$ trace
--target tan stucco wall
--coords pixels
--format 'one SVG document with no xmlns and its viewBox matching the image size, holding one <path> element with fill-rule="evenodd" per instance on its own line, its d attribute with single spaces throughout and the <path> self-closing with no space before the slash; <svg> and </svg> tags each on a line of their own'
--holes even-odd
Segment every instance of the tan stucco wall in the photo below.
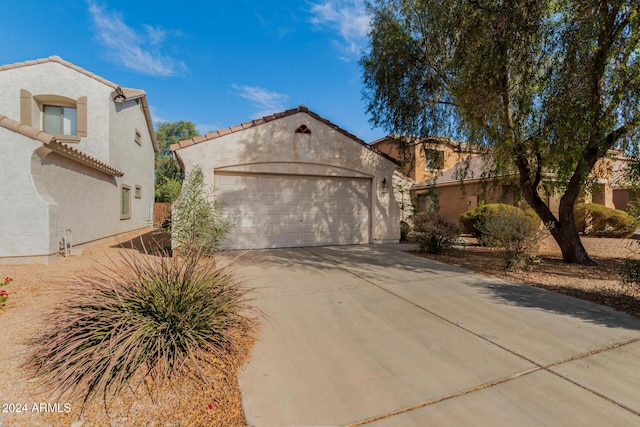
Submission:
<svg viewBox="0 0 640 427">
<path fill-rule="evenodd" d="M 438 196 L 439 206 L 439 213 L 456 224 L 462 214 L 477 207 L 479 204 L 502 203 L 513 205 L 516 201 L 513 190 L 505 188 L 500 184 L 494 185 L 491 183 L 484 184 L 477 182 L 471 182 L 462 186 L 458 183 L 444 186 L 439 186 L 435 190 Z M 425 193 L 427 189 L 416 189 L 414 188 L 412 192 L 412 199 L 417 207 L 419 195 Z"/>
<path fill-rule="evenodd" d="M 399 208 L 393 197 L 392 178 L 395 164 L 352 139 L 306 113 L 301 112 L 240 131 L 180 149 L 176 154 L 184 166 L 187 173 L 196 165 L 200 166 L 207 177 L 209 185 L 213 186 L 215 171 L 234 172 L 249 172 L 323 176 L 364 177 L 371 179 L 371 190 L 372 242 L 397 242 L 400 235 L 399 227 L 400 217 Z M 312 134 L 295 134 L 295 129 L 305 123 L 311 130 Z M 381 185 L 385 179 L 386 189 Z"/>
<path fill-rule="evenodd" d="M 0 199 L 3 203 L 0 207 L 0 257 L 41 255 L 50 254 L 52 250 L 49 240 L 50 230 L 54 227 L 50 220 L 50 214 L 54 208 L 50 205 L 50 201 L 38 195 L 31 173 L 31 160 L 32 154 L 41 144 L 29 138 L 0 127 L 0 154 L 5 166 L 12 166 L 0 168 Z"/>
</svg>

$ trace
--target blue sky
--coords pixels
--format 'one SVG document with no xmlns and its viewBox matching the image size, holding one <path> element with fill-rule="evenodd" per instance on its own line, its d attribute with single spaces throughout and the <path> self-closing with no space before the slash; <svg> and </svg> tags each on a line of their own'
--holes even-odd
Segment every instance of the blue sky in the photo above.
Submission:
<svg viewBox="0 0 640 427">
<path fill-rule="evenodd" d="M 275 0 L 271 1 L 227 0 L 172 1 L 110 0 L 5 0 L 4 5 L 0 39 L 5 41 L 0 52 L 0 63 L 5 64 L 56 55 L 124 87 L 140 88 L 146 91 L 155 121 L 192 120 L 202 133 L 237 124 L 268 114 L 303 105 L 368 142 L 383 136 L 384 131 L 370 127 L 362 96 L 362 75 L 358 61 L 367 43 L 368 20 L 361 0 Z"/>
</svg>

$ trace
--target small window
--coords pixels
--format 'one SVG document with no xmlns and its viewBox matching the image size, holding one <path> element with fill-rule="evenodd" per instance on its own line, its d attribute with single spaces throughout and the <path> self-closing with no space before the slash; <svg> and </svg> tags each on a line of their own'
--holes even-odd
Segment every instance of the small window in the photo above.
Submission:
<svg viewBox="0 0 640 427">
<path fill-rule="evenodd" d="M 121 185 L 120 216 L 120 220 L 131 219 L 131 190 L 130 186 L 126 185 Z"/>
<path fill-rule="evenodd" d="M 77 108 L 49 105 L 43 105 L 43 128 L 44 132 L 56 135 L 77 135 Z"/>
<path fill-rule="evenodd" d="M 135 129 L 134 139 L 135 141 L 138 145 L 142 145 L 142 136 L 141 132 L 137 129 Z"/>
<path fill-rule="evenodd" d="M 444 167 L 444 152 L 439 150 L 431 149 L 424 149 L 425 157 L 425 170 L 442 170 Z"/>
<path fill-rule="evenodd" d="M 142 196 L 141 190 L 141 186 L 140 185 L 136 185 L 135 187 L 135 191 L 134 196 L 135 198 L 140 199 Z"/>
</svg>

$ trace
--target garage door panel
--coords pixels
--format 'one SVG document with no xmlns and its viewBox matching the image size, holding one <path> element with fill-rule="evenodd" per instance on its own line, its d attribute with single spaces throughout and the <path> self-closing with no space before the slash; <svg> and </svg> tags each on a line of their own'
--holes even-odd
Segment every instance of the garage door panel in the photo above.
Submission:
<svg viewBox="0 0 640 427">
<path fill-rule="evenodd" d="M 242 249 L 274 247 L 307 246 L 339 244 L 356 244 L 369 243 L 370 213 L 370 180 L 359 178 L 324 177 L 236 174 L 215 174 L 216 198 L 226 203 L 228 211 L 237 215 L 236 226 L 230 235 L 225 246 L 230 249 Z"/>
</svg>

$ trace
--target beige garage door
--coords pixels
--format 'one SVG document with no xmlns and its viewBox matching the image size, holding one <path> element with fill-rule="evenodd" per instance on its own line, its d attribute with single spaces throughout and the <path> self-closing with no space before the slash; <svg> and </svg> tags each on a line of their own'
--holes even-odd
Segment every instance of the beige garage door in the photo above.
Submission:
<svg viewBox="0 0 640 427">
<path fill-rule="evenodd" d="M 259 174 L 237 174 L 216 172 L 215 176 L 216 198 L 226 203 L 228 212 L 236 214 L 236 226 L 224 246 L 228 249 L 245 249 L 352 244 L 366 244 L 370 242 L 370 179 Z"/>
</svg>

